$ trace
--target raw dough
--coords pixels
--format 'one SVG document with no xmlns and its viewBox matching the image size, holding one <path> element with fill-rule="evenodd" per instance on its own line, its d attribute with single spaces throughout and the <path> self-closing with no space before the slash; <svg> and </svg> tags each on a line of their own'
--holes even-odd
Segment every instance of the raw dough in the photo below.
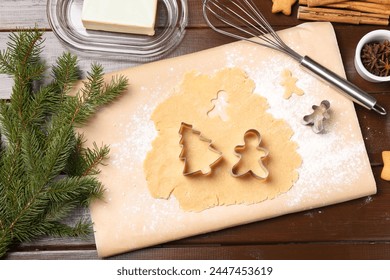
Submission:
<svg viewBox="0 0 390 280">
<path fill-rule="evenodd" d="M 257 203 L 267 199 L 271 199 L 289 190 L 298 178 L 297 168 L 301 165 L 301 156 L 296 152 L 297 144 L 289 139 L 293 134 L 292 130 L 284 120 L 276 119 L 270 114 L 266 112 L 268 105 L 266 99 L 254 93 L 255 84 L 240 68 L 224 68 L 212 76 L 202 75 L 192 72 L 185 75 L 184 80 L 175 94 L 160 104 L 151 115 L 159 134 L 152 144 L 152 149 L 148 154 L 144 162 L 144 170 L 150 192 L 154 198 L 168 199 L 173 194 L 177 199 L 182 209 L 188 211 L 200 211 L 217 205 L 248 204 Z M 183 176 L 183 162 L 179 158 L 181 151 L 179 129 L 182 122 L 192 124 L 194 129 L 201 131 L 204 136 L 212 140 L 215 148 L 223 153 L 223 159 L 208 176 Z M 238 160 L 234 152 L 234 147 L 243 142 L 244 133 L 250 129 L 256 129 L 262 135 L 262 146 L 269 151 L 266 164 L 269 171 L 269 176 L 266 181 L 261 181 L 253 177 L 235 178 L 231 175 L 231 169 Z M 227 93 L 227 102 L 226 111 L 230 120 L 224 121 L 218 116 L 213 117 L 207 116 L 213 101 L 221 90 Z"/>
<path fill-rule="evenodd" d="M 297 78 L 293 77 L 291 71 L 287 70 L 284 70 L 282 73 L 282 80 L 281 85 L 285 87 L 285 91 L 283 96 L 285 99 L 289 99 L 292 95 L 294 93 L 299 96 L 302 96 L 304 93 L 304 91 L 296 85 L 296 83 L 298 80 Z"/>
</svg>

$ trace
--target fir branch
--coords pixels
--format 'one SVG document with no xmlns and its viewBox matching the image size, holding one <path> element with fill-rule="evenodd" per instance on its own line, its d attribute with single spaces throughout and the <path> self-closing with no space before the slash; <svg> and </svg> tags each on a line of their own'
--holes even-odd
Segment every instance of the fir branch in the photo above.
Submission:
<svg viewBox="0 0 390 280">
<path fill-rule="evenodd" d="M 25 118 L 29 121 L 29 125 L 38 125 L 43 131 L 44 127 L 43 126 L 47 120 L 47 117 L 55 113 L 57 107 L 60 103 L 58 102 L 59 98 L 54 85 L 44 86 L 40 87 L 36 93 L 34 93 L 34 98 L 30 101 L 28 109 L 25 113 L 26 117 Z"/>
<path fill-rule="evenodd" d="M 8 49 L 12 58 L 12 62 L 17 66 L 18 70 L 22 72 L 26 70 L 31 66 L 38 64 L 40 60 L 40 55 L 43 49 L 43 32 L 37 28 L 32 30 L 22 31 L 15 33 L 11 33 L 9 37 L 9 42 L 7 43 Z"/>
<path fill-rule="evenodd" d="M 91 222 L 82 220 L 80 220 L 73 226 L 71 226 L 64 224 L 56 222 L 52 222 L 48 228 L 47 226 L 46 232 L 49 232 L 51 236 L 58 237 L 84 237 L 92 233 L 92 226 Z"/>
<path fill-rule="evenodd" d="M 73 152 L 66 170 L 70 175 L 75 176 L 85 176 L 96 175 L 100 173 L 99 165 L 105 165 L 104 161 L 108 158 L 109 153 L 110 149 L 107 145 L 103 145 L 99 147 L 94 141 L 93 145 L 93 149 L 89 148 L 84 148 L 85 141 L 83 135 L 78 135 L 76 147 L 76 150 Z"/>
<path fill-rule="evenodd" d="M 98 147 L 96 143 L 93 143 L 94 147 L 94 149 L 87 148 L 85 151 L 84 155 L 85 161 L 85 167 L 83 173 L 80 175 L 83 176 L 96 175 L 100 173 L 100 171 L 98 168 L 99 165 L 104 165 L 103 161 L 108 157 L 109 151 L 109 146 L 105 145 Z"/>
<path fill-rule="evenodd" d="M 127 79 L 123 77 L 116 77 L 106 84 L 103 74 L 103 68 L 97 64 L 93 64 L 83 87 L 75 96 L 69 95 L 78 78 L 77 57 L 68 53 L 61 54 L 52 69 L 53 82 L 34 90 L 33 84 L 41 80 L 46 69 L 40 57 L 43 47 L 43 33 L 35 29 L 11 34 L 7 50 L 0 52 L 0 72 L 11 75 L 14 80 L 10 102 L 0 101 L 0 257 L 4 256 L 12 244 L 30 240 L 43 235 L 64 236 L 81 236 L 91 233 L 91 222 L 81 220 L 75 225 L 63 224 L 62 220 L 80 206 L 87 207 L 93 199 L 103 199 L 103 186 L 95 176 L 99 171 L 99 167 L 108 156 L 109 148 L 105 145 L 98 147 L 95 143 L 91 149 L 84 147 L 85 138 L 75 133 L 74 128 L 83 124 L 103 106 L 113 101 L 127 88 Z"/>
<path fill-rule="evenodd" d="M 114 77 L 108 85 L 104 84 L 103 71 L 103 67 L 98 64 L 93 64 L 91 67 L 91 72 L 88 72 L 87 81 L 83 82 L 84 86 L 74 98 L 68 100 L 67 108 L 69 112 L 74 112 L 70 121 L 73 125 L 84 125 L 93 114 L 95 114 L 101 105 L 109 103 L 116 99 L 127 87 L 128 81 L 124 76 Z"/>
<path fill-rule="evenodd" d="M 57 59 L 56 64 L 52 69 L 52 75 L 55 81 L 54 83 L 57 87 L 58 94 L 62 102 L 64 95 L 69 93 L 75 83 L 79 78 L 79 72 L 77 66 L 77 56 L 73 55 L 69 53 L 65 53 Z"/>
<path fill-rule="evenodd" d="M 9 50 L 7 49 L 8 50 L 1 51 L 0 54 L 0 74 L 2 74 L 13 75 L 15 72 L 15 66 L 12 62 L 11 54 Z"/>
<path fill-rule="evenodd" d="M 103 192 L 103 188 L 100 182 L 94 177 L 90 176 L 86 177 L 87 176 L 81 177 L 78 176 L 74 177 L 67 177 L 53 183 L 48 186 L 47 194 L 50 201 L 54 204 L 56 204 L 68 201 L 71 202 L 76 202 L 81 205 L 86 206 L 90 205 L 91 199 L 102 199 Z"/>
</svg>

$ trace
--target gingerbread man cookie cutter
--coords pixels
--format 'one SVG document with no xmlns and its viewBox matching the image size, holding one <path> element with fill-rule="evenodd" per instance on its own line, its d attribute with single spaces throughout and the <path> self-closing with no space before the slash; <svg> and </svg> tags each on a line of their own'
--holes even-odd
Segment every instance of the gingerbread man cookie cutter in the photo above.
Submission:
<svg viewBox="0 0 390 280">
<path fill-rule="evenodd" d="M 258 179 L 263 180 L 267 179 L 269 175 L 269 171 L 263 164 L 263 159 L 267 157 L 270 152 L 266 149 L 260 146 L 262 139 L 260 133 L 254 129 L 250 129 L 245 132 L 244 137 L 244 145 L 239 145 L 234 148 L 235 154 L 240 160 L 232 167 L 231 172 L 232 177 L 241 177 L 245 176 L 250 175 Z M 256 164 L 252 164 L 250 168 L 243 164 L 243 161 L 245 161 L 244 153 L 249 150 L 252 155 L 256 156 Z"/>
<path fill-rule="evenodd" d="M 313 113 L 304 116 L 302 122 L 305 125 L 310 125 L 312 126 L 312 130 L 316 133 L 321 133 L 324 129 L 324 121 L 328 119 L 330 119 L 330 112 L 329 114 L 330 106 L 330 102 L 327 100 L 323 100 L 319 106 L 315 105 L 312 106 L 313 112 Z"/>
<path fill-rule="evenodd" d="M 212 172 L 212 168 L 219 163 L 222 159 L 222 153 L 216 149 L 213 145 L 211 140 L 203 136 L 200 131 L 194 129 L 192 125 L 182 122 L 180 128 L 179 133 L 181 136 L 179 143 L 182 149 L 178 158 L 184 162 L 183 174 L 184 176 L 201 175 L 210 175 Z M 216 159 L 211 162 L 206 164 L 203 168 L 197 168 L 193 170 L 190 170 L 187 157 L 185 144 L 184 141 L 184 135 L 185 131 L 189 132 L 193 134 L 197 135 L 200 141 L 208 143 L 208 150 L 216 154 Z"/>
</svg>

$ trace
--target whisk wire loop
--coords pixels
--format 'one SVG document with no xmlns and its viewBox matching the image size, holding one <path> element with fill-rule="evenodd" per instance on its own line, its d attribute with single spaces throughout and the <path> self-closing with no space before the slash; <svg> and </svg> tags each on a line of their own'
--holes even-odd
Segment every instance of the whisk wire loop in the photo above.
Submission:
<svg viewBox="0 0 390 280">
<path fill-rule="evenodd" d="M 284 43 L 268 22 L 252 0 L 204 0 L 203 9 L 203 14 L 206 21 L 211 28 L 217 32 L 236 39 L 249 41 L 287 54 L 298 61 L 301 61 L 302 57 Z M 215 22 L 210 20 L 209 15 L 214 17 L 219 22 L 231 27 L 234 31 L 229 31 L 218 26 Z"/>
<path fill-rule="evenodd" d="M 290 47 L 286 45 L 284 41 L 283 41 L 275 31 L 267 20 L 263 15 L 259 9 L 254 3 L 252 0 L 244 0 L 244 1 L 247 5 L 252 10 L 255 15 L 255 17 L 259 18 L 262 24 L 264 30 L 263 33 L 264 34 L 270 33 L 272 36 L 283 49 L 288 49 L 290 53 L 294 52 Z"/>
</svg>

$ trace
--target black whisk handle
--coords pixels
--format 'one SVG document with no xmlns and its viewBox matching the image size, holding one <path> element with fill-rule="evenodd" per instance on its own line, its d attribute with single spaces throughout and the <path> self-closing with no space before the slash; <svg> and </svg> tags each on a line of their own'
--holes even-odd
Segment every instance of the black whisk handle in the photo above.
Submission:
<svg viewBox="0 0 390 280">
<path fill-rule="evenodd" d="M 370 110 L 373 110 L 378 113 L 382 115 L 386 115 L 387 113 L 385 109 L 377 103 L 376 99 L 347 80 L 330 70 L 315 61 L 308 56 L 304 56 L 300 62 L 302 66 L 314 73 L 327 82 L 339 89 L 350 99 L 360 105 Z"/>
</svg>

